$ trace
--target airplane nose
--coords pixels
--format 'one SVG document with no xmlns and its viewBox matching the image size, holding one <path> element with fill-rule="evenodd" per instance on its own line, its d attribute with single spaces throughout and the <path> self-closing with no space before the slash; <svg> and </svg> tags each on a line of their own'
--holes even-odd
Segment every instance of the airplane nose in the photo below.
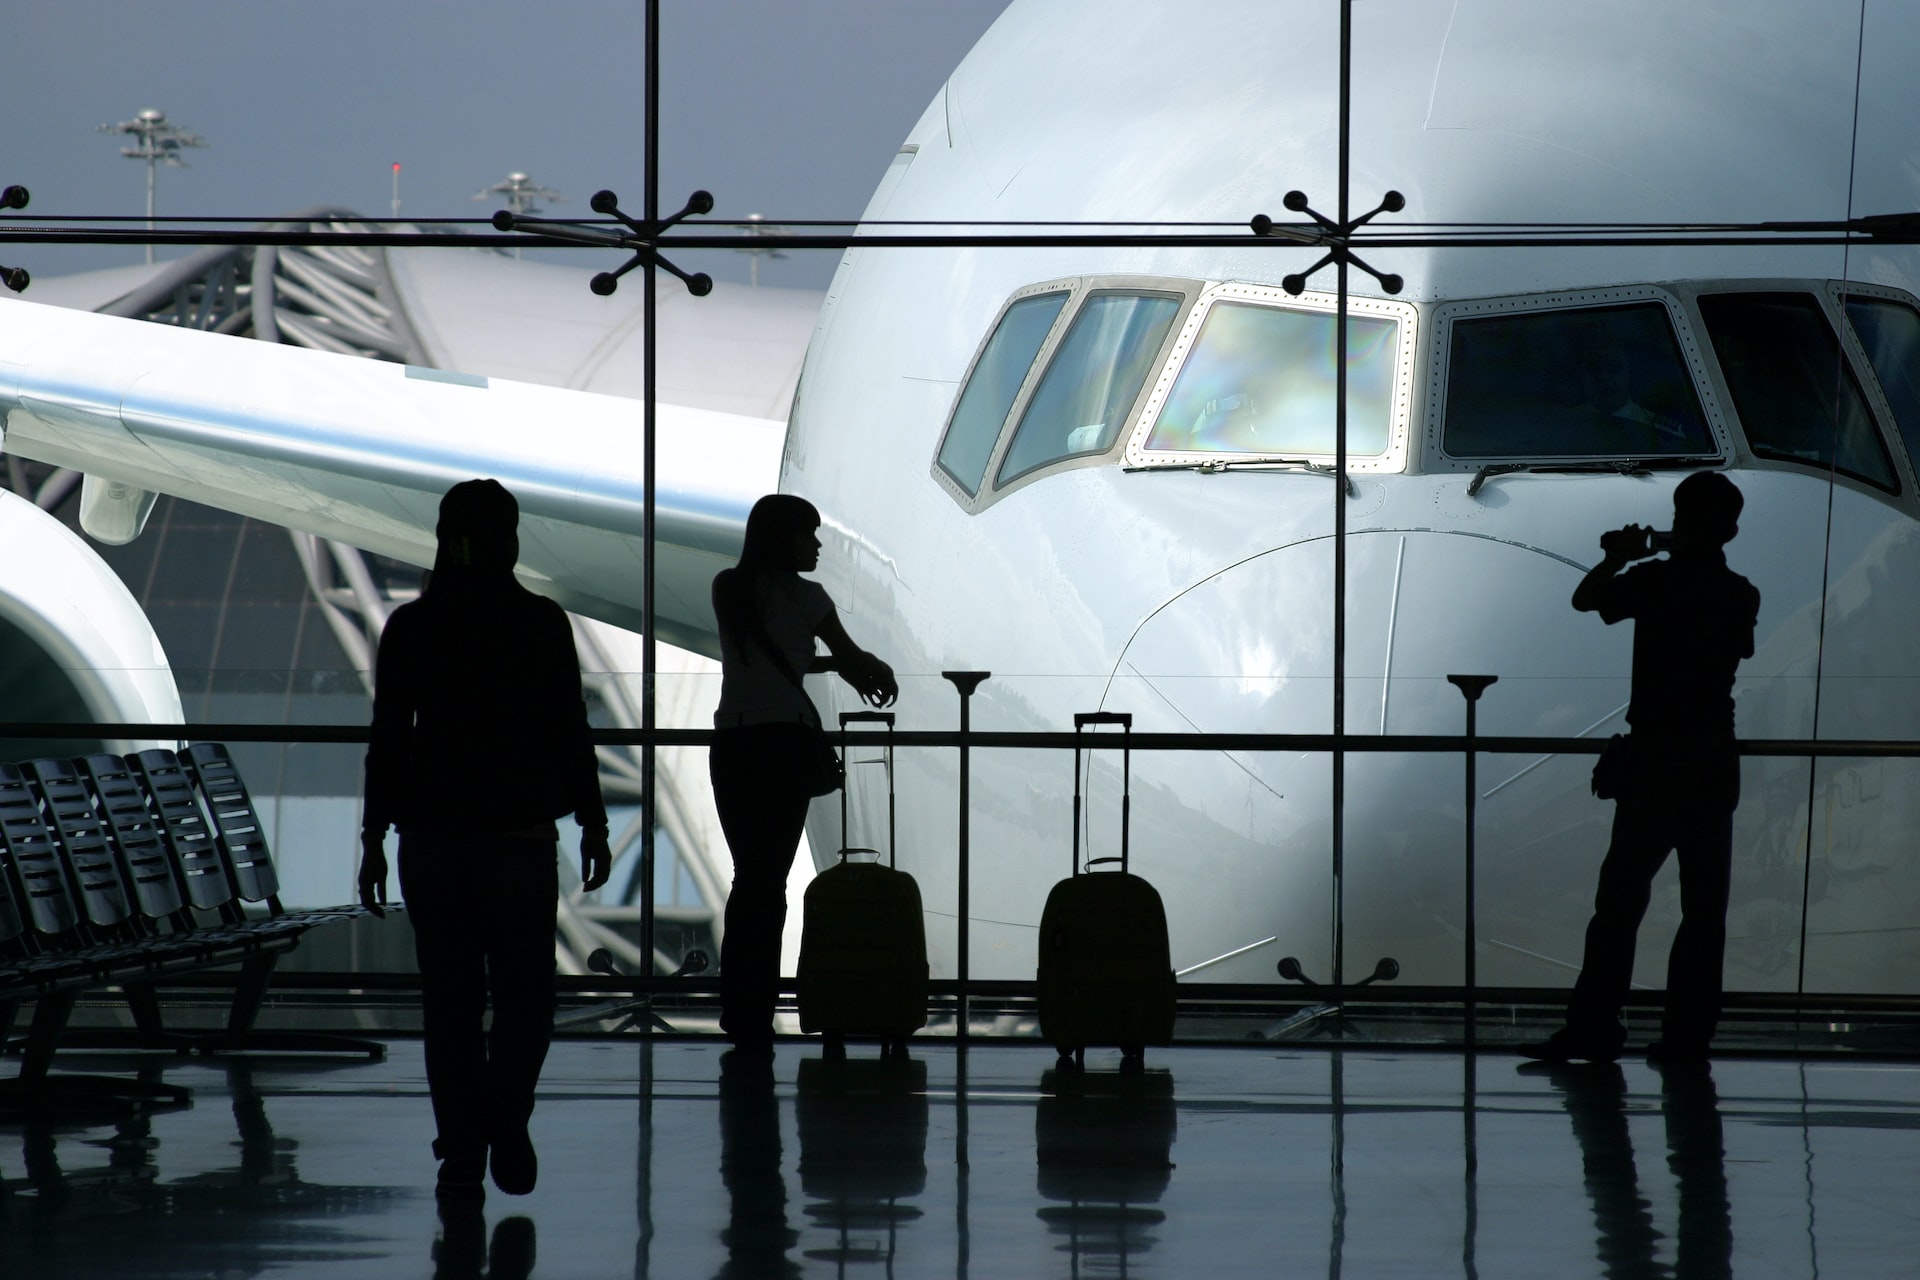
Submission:
<svg viewBox="0 0 1920 1280">
<path fill-rule="evenodd" d="M 1627 637 L 1571 610 L 1569 599 L 1586 567 L 1558 555 L 1481 535 L 1413 531 L 1358 534 L 1349 538 L 1347 578 L 1346 730 L 1358 734 L 1458 734 L 1463 726 L 1462 696 L 1445 678 L 1454 673 L 1491 674 L 1506 683 L 1486 696 L 1480 719 L 1481 733 L 1570 735 L 1585 731 L 1599 714 L 1625 703 Z M 1157 610 L 1136 629 L 1116 667 L 1117 684 L 1136 683 L 1177 710 L 1190 727 L 1211 731 L 1328 732 L 1332 726 L 1333 561 L 1330 538 L 1285 546 L 1236 564 L 1196 584 Z"/>
<path fill-rule="evenodd" d="M 1353 535 L 1348 543 L 1346 732 L 1359 738 L 1345 765 L 1344 887 L 1347 973 L 1366 973 L 1380 957 L 1394 957 L 1411 984 L 1457 984 L 1463 977 L 1463 755 L 1364 751 L 1366 736 L 1463 733 L 1464 701 L 1449 673 L 1499 676 L 1479 703 L 1481 734 L 1559 736 L 1617 733 L 1628 694 L 1629 635 L 1569 606 L 1585 567 L 1541 550 L 1484 536 L 1408 530 Z M 1282 547 L 1227 568 L 1172 599 L 1142 623 L 1119 658 L 1107 707 L 1136 713 L 1136 731 L 1326 733 L 1332 729 L 1332 543 L 1324 539 Z M 1233 944 L 1272 936 L 1321 980 L 1331 969 L 1331 762 L 1324 752 L 1164 753 L 1140 764 L 1135 828 L 1172 834 L 1183 812 L 1191 831 L 1196 808 L 1219 839 L 1255 849 L 1261 885 L 1190 886 L 1217 899 L 1194 917 L 1235 922 L 1187 954 L 1225 955 Z M 1481 981 L 1561 982 L 1563 953 L 1576 945 L 1592 885 L 1590 865 L 1563 876 L 1542 847 L 1571 837 L 1604 850 L 1607 810 L 1587 793 L 1587 756 L 1481 758 L 1478 837 L 1482 934 L 1502 936 L 1507 968 L 1481 960 Z M 1257 968 L 1233 961 L 1194 980 L 1272 980 L 1274 956 L 1262 955 Z M 1567 901 L 1541 902 L 1561 882 L 1576 886 Z M 1135 846 L 1153 858 L 1150 834 Z"/>
</svg>

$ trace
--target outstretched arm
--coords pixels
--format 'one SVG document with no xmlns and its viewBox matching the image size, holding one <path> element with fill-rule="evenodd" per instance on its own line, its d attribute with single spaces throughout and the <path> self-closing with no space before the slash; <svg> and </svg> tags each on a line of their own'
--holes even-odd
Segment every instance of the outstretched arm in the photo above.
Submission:
<svg viewBox="0 0 1920 1280">
<path fill-rule="evenodd" d="M 859 693 L 863 700 L 877 707 L 888 706 L 898 698 L 898 686 L 893 671 L 887 663 L 856 645 L 848 635 L 835 612 L 828 612 L 815 633 L 827 646 L 832 658 L 832 669 L 837 670 L 845 681 Z"/>
</svg>

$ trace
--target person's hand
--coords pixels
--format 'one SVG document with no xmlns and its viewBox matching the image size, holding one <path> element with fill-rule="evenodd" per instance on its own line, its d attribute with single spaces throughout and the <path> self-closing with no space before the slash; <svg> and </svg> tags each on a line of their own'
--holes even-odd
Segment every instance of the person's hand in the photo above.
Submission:
<svg viewBox="0 0 1920 1280">
<path fill-rule="evenodd" d="M 606 884 L 610 875 L 612 858 L 610 848 L 608 834 L 605 830 L 583 831 L 581 845 L 581 878 L 583 891 L 593 891 Z"/>
<path fill-rule="evenodd" d="M 1651 529 L 1637 524 L 1630 524 L 1619 529 L 1601 534 L 1600 545 L 1604 555 L 1615 562 L 1627 562 L 1644 558 L 1654 554 L 1650 545 Z"/>
<path fill-rule="evenodd" d="M 374 917 L 385 918 L 383 905 L 388 901 L 387 890 L 388 863 L 384 851 L 384 836 L 365 831 L 362 836 L 362 854 L 358 881 L 360 902 Z"/>
<path fill-rule="evenodd" d="M 882 660 L 869 653 L 862 652 L 859 657 L 843 666 L 842 675 L 866 703 L 878 708 L 890 705 L 898 698 L 898 684 L 891 667 Z"/>
</svg>

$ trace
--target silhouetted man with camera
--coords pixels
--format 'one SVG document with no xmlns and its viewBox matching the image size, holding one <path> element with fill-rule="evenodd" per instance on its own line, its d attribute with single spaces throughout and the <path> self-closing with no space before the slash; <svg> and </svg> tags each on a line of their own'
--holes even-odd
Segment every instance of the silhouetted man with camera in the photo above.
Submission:
<svg viewBox="0 0 1920 1280">
<path fill-rule="evenodd" d="M 1719 1018 L 1730 874 L 1732 816 L 1739 797 L 1739 762 L 1734 733 L 1733 678 L 1740 660 L 1752 655 L 1759 594 L 1746 579 L 1727 568 L 1723 548 L 1737 533 L 1743 498 L 1731 481 L 1717 471 L 1691 474 L 1675 489 L 1673 528 L 1667 540 L 1636 524 L 1601 535 L 1603 558 L 1582 580 L 1571 599 L 1575 610 L 1598 613 L 1606 623 L 1635 620 L 1628 737 L 1614 743 L 1595 771 L 1595 792 L 1616 798 L 1616 813 L 1585 942 L 1583 966 L 1568 1006 L 1566 1025 L 1544 1042 L 1521 1047 L 1525 1056 L 1547 1061 L 1613 1061 L 1625 1045 L 1619 1014 L 1629 989 L 1637 930 L 1649 903 L 1652 880 L 1670 852 L 1678 854 L 1683 917 L 1671 948 L 1662 1036 L 1647 1051 L 1656 1061 L 1703 1061 Z M 1664 549 L 1668 557 L 1626 568 Z"/>
</svg>

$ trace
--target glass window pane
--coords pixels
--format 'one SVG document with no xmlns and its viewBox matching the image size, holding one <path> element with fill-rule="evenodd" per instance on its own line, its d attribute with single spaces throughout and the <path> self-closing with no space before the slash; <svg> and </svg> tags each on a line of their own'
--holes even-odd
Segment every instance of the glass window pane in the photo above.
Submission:
<svg viewBox="0 0 1920 1280">
<path fill-rule="evenodd" d="M 942 469 L 969 494 L 977 494 L 993 448 L 1013 402 L 1038 351 L 1069 294 L 1060 291 L 1021 299 L 1008 308 L 978 361 L 960 397 L 937 459 Z"/>
<path fill-rule="evenodd" d="M 1849 296 L 1846 302 L 1847 314 L 1875 372 L 1891 408 L 1911 462 L 1920 465 L 1920 316 L 1908 305 L 1888 300 Z"/>
<path fill-rule="evenodd" d="M 1221 301 L 1211 308 L 1146 441 L 1146 449 L 1268 455 L 1330 455 L 1335 453 L 1335 362 L 1336 318 L 1330 313 Z M 1391 426 L 1399 337 L 1396 321 L 1350 314 L 1348 325 L 1348 451 L 1359 456 L 1385 453 Z"/>
<path fill-rule="evenodd" d="M 1659 457 L 1718 453 L 1665 306 L 1654 302 L 1613 307 L 1523 312 L 1453 321 L 1442 444 L 1453 458 Z"/>
<path fill-rule="evenodd" d="M 1750 445 L 1756 454 L 1827 467 L 1893 492 L 1897 487 L 1888 457 L 1854 376 L 1842 358 L 1838 340 L 1814 296 L 1802 293 L 1702 295 L 1698 303 Z"/>
<path fill-rule="evenodd" d="M 1063 458 L 1103 452 L 1112 446 L 1159 351 L 1167 332 L 1182 308 L 1179 296 L 1100 293 L 1091 295 L 1079 311 L 1029 403 L 999 471 L 999 483 L 1005 483 L 1039 467 Z"/>
</svg>

